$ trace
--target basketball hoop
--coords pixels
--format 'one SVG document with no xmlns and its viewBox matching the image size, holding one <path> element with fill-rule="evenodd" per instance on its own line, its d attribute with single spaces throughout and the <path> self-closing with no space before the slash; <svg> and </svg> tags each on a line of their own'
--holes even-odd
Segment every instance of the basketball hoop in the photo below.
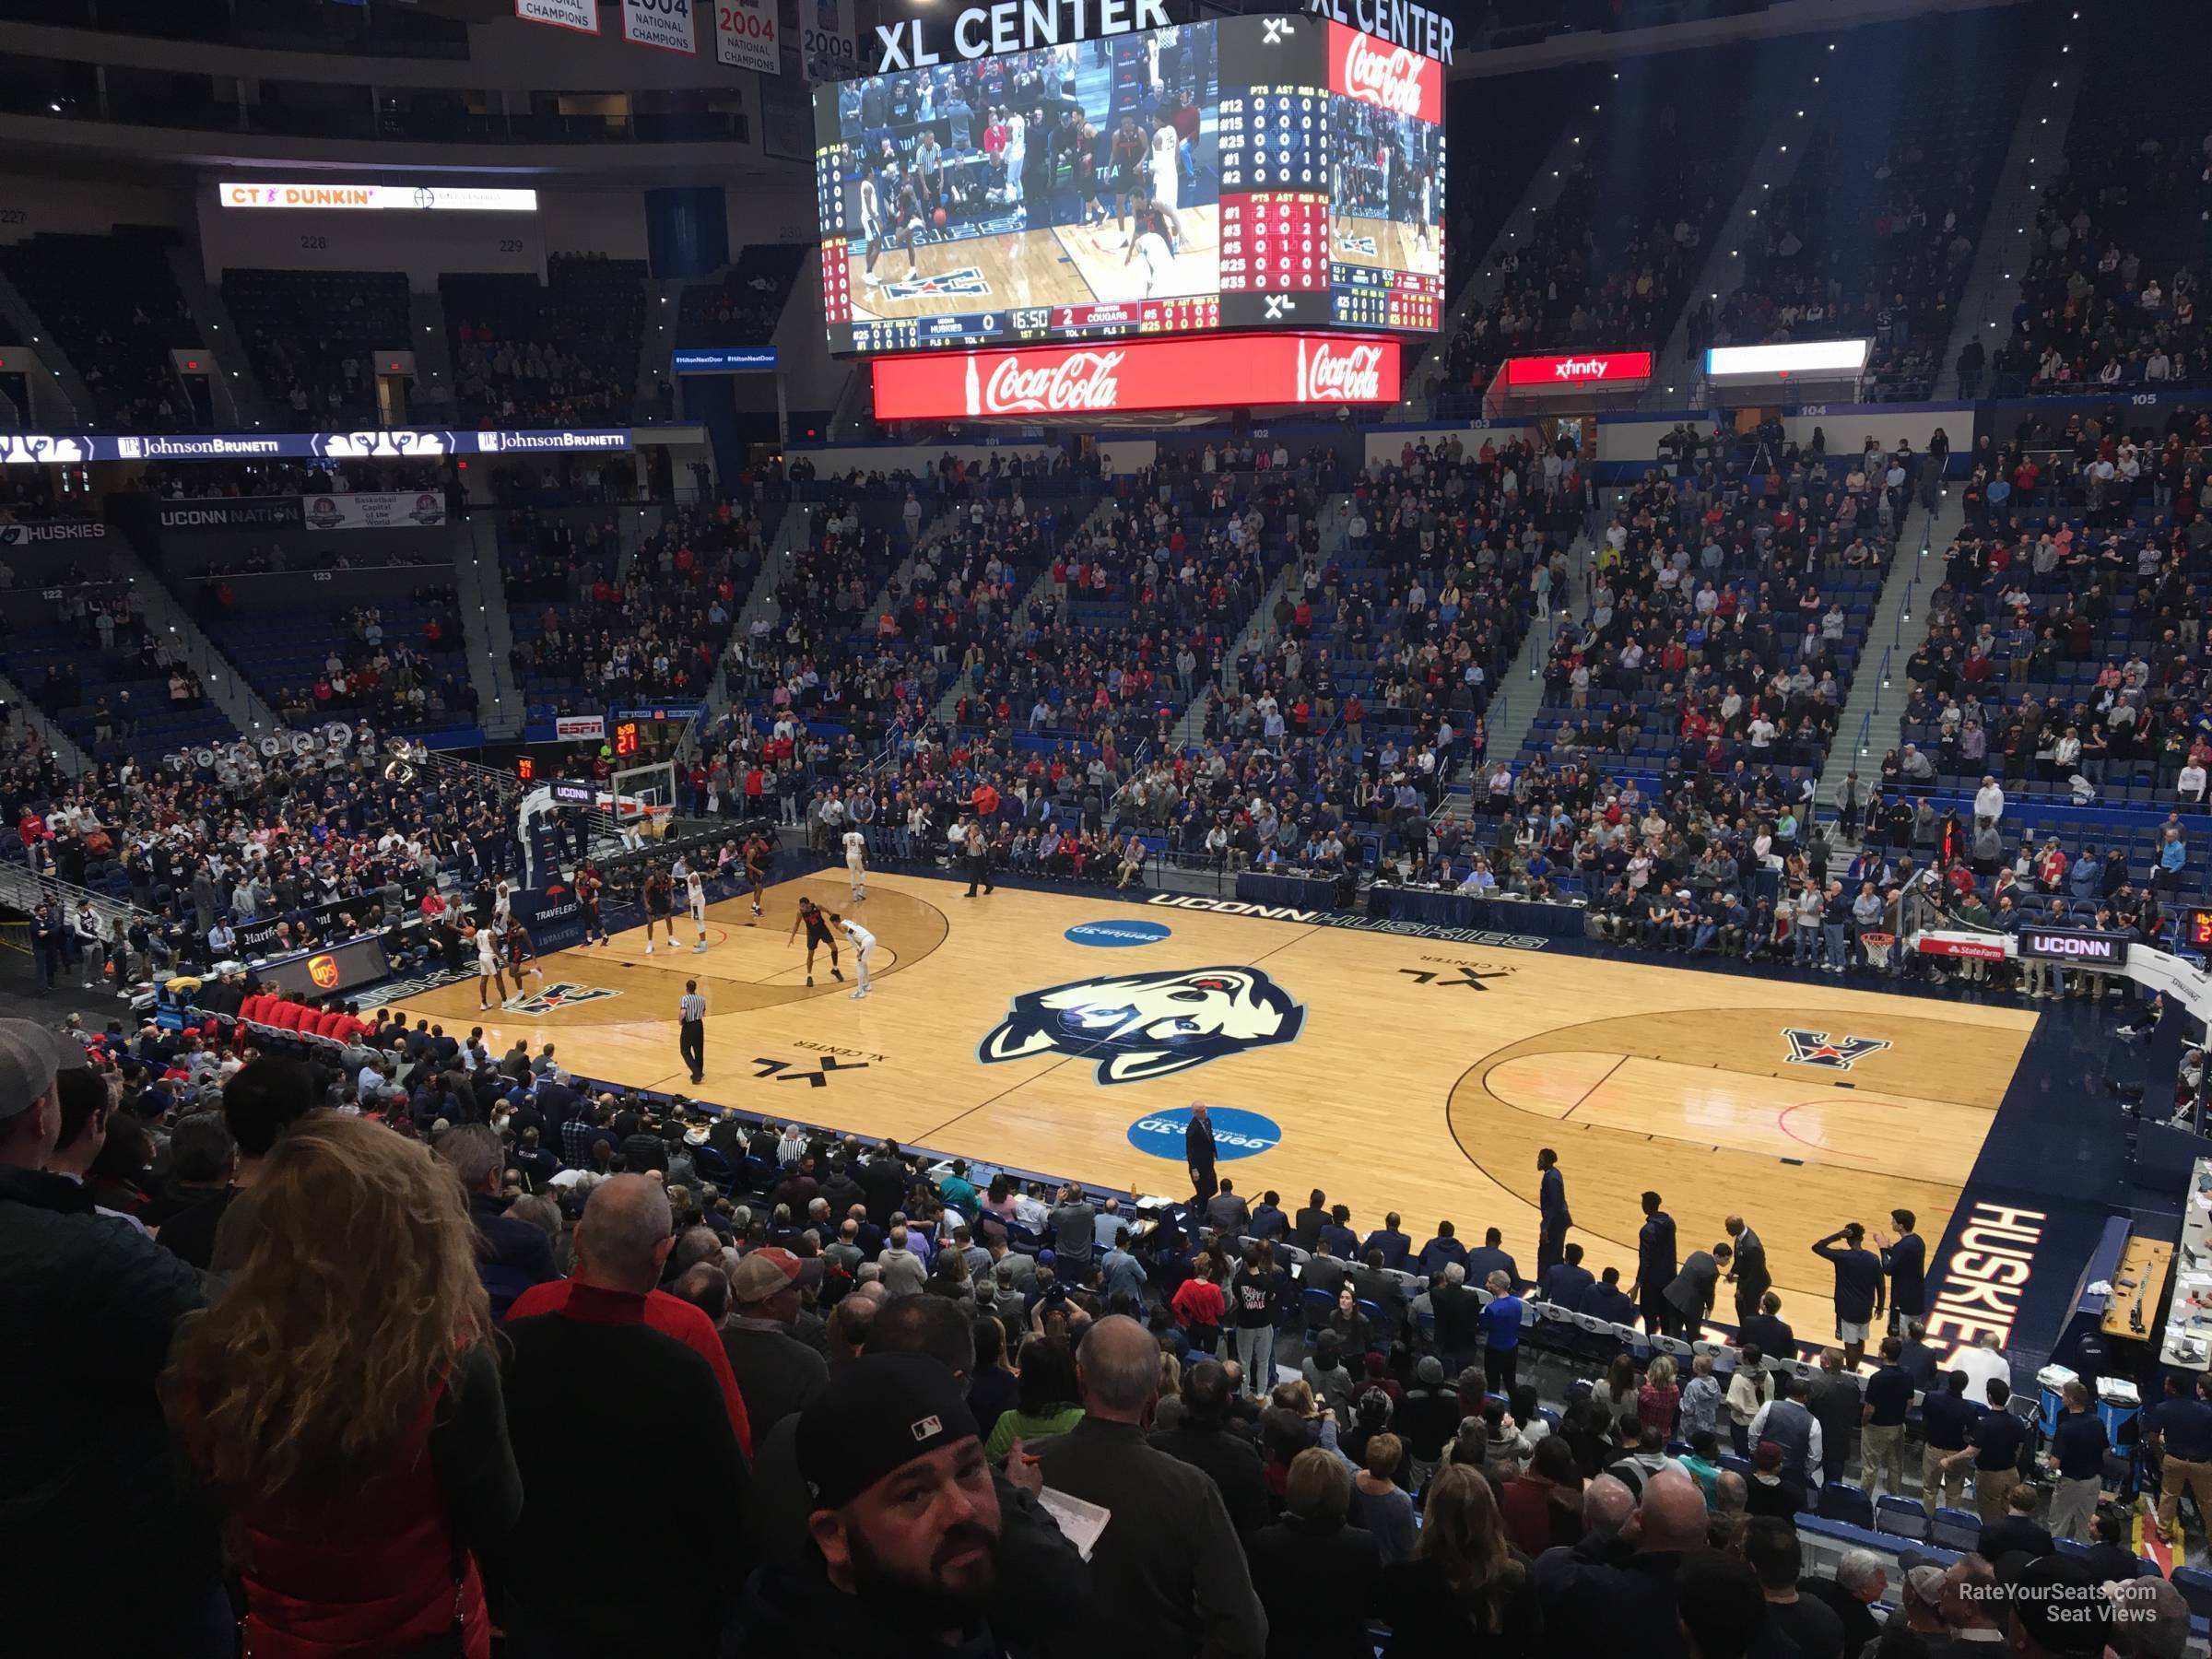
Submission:
<svg viewBox="0 0 2212 1659">
<path fill-rule="evenodd" d="M 1886 970 L 1888 965 L 1890 954 L 1897 943 L 1896 936 L 1890 933 L 1868 931 L 1859 935 L 1859 942 L 1869 966 L 1877 971 Z"/>
</svg>

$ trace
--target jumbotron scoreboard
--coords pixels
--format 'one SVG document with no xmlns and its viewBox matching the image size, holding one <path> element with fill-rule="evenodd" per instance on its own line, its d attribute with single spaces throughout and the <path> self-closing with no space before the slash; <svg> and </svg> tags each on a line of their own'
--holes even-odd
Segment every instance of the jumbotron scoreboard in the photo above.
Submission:
<svg viewBox="0 0 2212 1659">
<path fill-rule="evenodd" d="M 1238 330 L 1435 331 L 1444 287 L 1442 63 L 1324 16 L 1292 13 L 1175 24 L 1073 44 L 935 63 L 817 88 L 814 104 L 825 324 L 832 351 L 868 354 L 1101 341 Z"/>
</svg>

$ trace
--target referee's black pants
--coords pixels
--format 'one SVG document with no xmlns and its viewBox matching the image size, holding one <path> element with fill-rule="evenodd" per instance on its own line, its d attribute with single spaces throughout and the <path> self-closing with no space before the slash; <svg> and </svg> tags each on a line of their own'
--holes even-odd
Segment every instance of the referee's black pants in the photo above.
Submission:
<svg viewBox="0 0 2212 1659">
<path fill-rule="evenodd" d="M 989 876 L 989 860 L 986 854 L 982 856 L 969 855 L 968 864 L 971 883 L 967 896 L 976 896 L 979 882 L 984 893 L 995 891 Z"/>
<path fill-rule="evenodd" d="M 700 1018 L 681 1021 L 679 1034 L 679 1052 L 695 1084 L 703 1079 L 703 1062 L 704 1023 Z"/>
</svg>

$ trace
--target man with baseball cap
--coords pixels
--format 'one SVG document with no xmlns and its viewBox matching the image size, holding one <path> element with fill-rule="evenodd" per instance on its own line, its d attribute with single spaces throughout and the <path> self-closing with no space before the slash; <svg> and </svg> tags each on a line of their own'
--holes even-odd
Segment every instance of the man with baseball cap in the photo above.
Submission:
<svg viewBox="0 0 2212 1659">
<path fill-rule="evenodd" d="M 865 1355 L 841 1370 L 797 1418 L 796 1461 L 811 1503 L 806 1527 L 811 1547 L 795 1567 L 771 1568 L 759 1579 L 745 1619 L 750 1651 L 880 1654 L 933 1647 L 979 1654 L 1008 1652 L 1003 1639 L 1024 1641 L 1021 1632 L 990 1630 L 985 1611 L 997 1574 L 1002 1516 L 993 1475 L 960 1383 L 942 1364 L 918 1354 Z"/>
<path fill-rule="evenodd" d="M 829 1370 L 824 1357 L 791 1334 L 805 1286 L 818 1280 L 823 1262 L 818 1257 L 803 1260 L 780 1247 L 755 1248 L 740 1258 L 729 1275 L 734 1314 L 721 1328 L 721 1337 L 756 1437 L 763 1437 L 775 1423 L 806 1406 L 829 1382 Z"/>
<path fill-rule="evenodd" d="M 215 1530 L 174 1455 L 156 1389 L 177 1323 L 204 1305 L 201 1275 L 139 1232 L 96 1215 L 90 1191 L 67 1175 L 46 1171 L 60 1129 L 59 1072 L 86 1065 L 82 1048 L 29 1020 L 0 1018 L 0 1320 L 11 1358 L 0 1370 L 0 1559 L 7 1562 L 9 1645 L 26 1653 L 134 1652 L 228 1656 L 234 1641 Z M 127 1598 L 83 1594 L 88 1562 L 130 1559 L 135 1590 Z"/>
</svg>

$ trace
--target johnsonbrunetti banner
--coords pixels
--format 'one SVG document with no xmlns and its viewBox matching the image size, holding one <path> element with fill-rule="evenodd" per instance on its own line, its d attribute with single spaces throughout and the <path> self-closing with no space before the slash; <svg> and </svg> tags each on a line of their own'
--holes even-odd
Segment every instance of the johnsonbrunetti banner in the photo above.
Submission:
<svg viewBox="0 0 2212 1659">
<path fill-rule="evenodd" d="M 1328 406 L 1394 403 L 1400 393 L 1400 345 L 1396 339 L 1281 334 L 1141 341 L 1099 346 L 955 352 L 878 359 L 873 365 L 876 414 L 878 419 L 960 419 L 1010 416 L 1029 418 L 1218 407 L 1295 405 Z"/>
<path fill-rule="evenodd" d="M 583 452 L 628 452 L 635 446 L 630 429 L 509 429 L 473 430 L 386 428 L 347 432 L 134 434 L 0 432 L 0 465 L 68 465 L 103 462 L 404 459 L 440 460 L 450 456 Z"/>
</svg>

